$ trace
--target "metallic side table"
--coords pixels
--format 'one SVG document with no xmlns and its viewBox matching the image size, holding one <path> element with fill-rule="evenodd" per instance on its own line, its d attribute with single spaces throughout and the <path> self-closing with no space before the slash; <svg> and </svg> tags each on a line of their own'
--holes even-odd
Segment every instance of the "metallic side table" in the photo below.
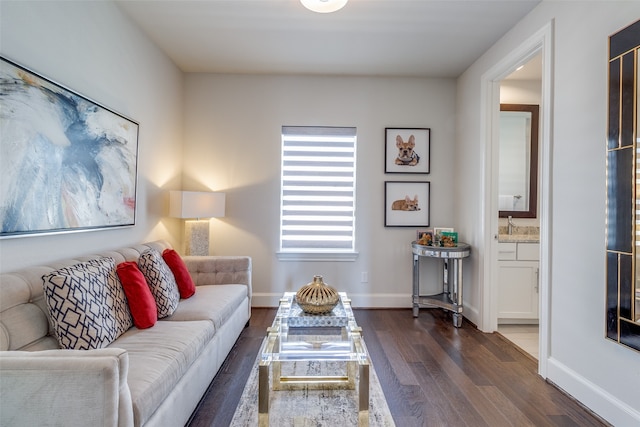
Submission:
<svg viewBox="0 0 640 427">
<path fill-rule="evenodd" d="M 445 247 L 425 246 L 421 245 L 414 241 L 412 243 L 413 261 L 413 292 L 412 296 L 413 304 L 413 317 L 418 317 L 420 307 L 438 307 L 453 312 L 453 323 L 455 327 L 461 327 L 462 323 L 463 301 L 463 271 L 462 260 L 470 255 L 470 246 L 465 243 L 460 243 L 455 247 Z M 420 289 L 419 282 L 420 278 L 419 271 L 419 263 L 420 257 L 440 258 L 443 262 L 443 292 L 438 294 L 430 295 L 419 295 Z"/>
</svg>

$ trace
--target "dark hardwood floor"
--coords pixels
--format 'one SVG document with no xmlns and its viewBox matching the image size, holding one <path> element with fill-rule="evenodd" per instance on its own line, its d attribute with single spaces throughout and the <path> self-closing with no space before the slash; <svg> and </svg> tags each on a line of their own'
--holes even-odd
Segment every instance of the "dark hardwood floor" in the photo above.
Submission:
<svg viewBox="0 0 640 427">
<path fill-rule="evenodd" d="M 453 327 L 450 314 L 438 309 L 421 309 L 419 318 L 413 318 L 410 309 L 367 310 L 354 309 L 356 320 L 363 329 L 363 336 L 395 422 L 398 427 L 424 426 L 470 427 L 531 426 L 602 426 L 606 425 L 570 397 L 537 375 L 537 362 L 498 334 L 486 334 L 479 331 L 465 320 L 459 329 Z M 188 423 L 189 427 L 228 426 L 232 418 L 265 333 L 275 314 L 275 309 L 253 309 L 250 326 L 245 329 Z"/>
</svg>

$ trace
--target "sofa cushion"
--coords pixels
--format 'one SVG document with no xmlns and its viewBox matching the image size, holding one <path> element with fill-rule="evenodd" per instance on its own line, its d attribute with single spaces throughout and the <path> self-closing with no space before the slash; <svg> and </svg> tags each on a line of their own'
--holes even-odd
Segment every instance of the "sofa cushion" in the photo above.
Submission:
<svg viewBox="0 0 640 427">
<path fill-rule="evenodd" d="M 142 272 L 139 269 L 136 262 L 131 261 L 118 264 L 117 269 L 117 273 L 123 287 L 133 319 L 135 326 L 140 329 L 145 329 L 151 327 L 156 323 L 158 316 L 156 303 L 154 298 Z"/>
<path fill-rule="evenodd" d="M 205 321 L 183 322 L 167 322 L 161 321 L 152 328 L 141 330 L 134 327 L 109 346 L 113 348 L 121 348 L 127 350 L 129 357 L 129 365 L 128 382 L 132 398 L 135 426 L 143 425 L 171 392 L 182 377 L 213 337 L 215 333 L 214 329 L 210 322 Z"/>
<path fill-rule="evenodd" d="M 54 271 L 42 277 L 46 303 L 51 317 L 55 333 L 61 347 L 68 349 L 92 349 L 101 348 L 109 344 L 132 326 L 132 320 L 124 292 L 116 274 L 114 259 L 106 257 L 80 263 Z"/>
<path fill-rule="evenodd" d="M 196 288 L 192 278 L 184 262 L 178 253 L 172 249 L 165 249 L 162 254 L 164 260 L 167 264 L 174 275 L 179 291 L 181 299 L 186 299 L 194 295 L 196 291 Z"/>
<path fill-rule="evenodd" d="M 151 292 L 156 302 L 158 318 L 162 318 L 172 314 L 177 308 L 180 298 L 179 292 L 173 274 L 158 251 L 150 249 L 143 252 L 138 259 L 138 265 L 146 280 L 151 290 Z"/>
<path fill-rule="evenodd" d="M 247 298 L 247 285 L 235 285 L 212 285 L 198 286 L 198 292 L 191 298 L 186 300 L 182 300 L 177 310 L 170 316 L 162 320 L 181 321 L 206 320 L 211 321 L 217 330 L 225 323 L 238 308 L 241 304 L 243 300 Z"/>
</svg>

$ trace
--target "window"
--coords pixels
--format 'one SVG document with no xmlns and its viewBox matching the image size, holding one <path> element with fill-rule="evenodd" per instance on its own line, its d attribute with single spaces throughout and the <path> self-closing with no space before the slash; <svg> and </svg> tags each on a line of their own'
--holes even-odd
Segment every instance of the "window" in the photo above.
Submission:
<svg viewBox="0 0 640 427">
<path fill-rule="evenodd" d="M 281 206 L 280 253 L 310 253 L 319 254 L 354 253 L 355 215 L 356 128 L 330 127 L 306 127 L 284 126 L 282 131 Z"/>
</svg>

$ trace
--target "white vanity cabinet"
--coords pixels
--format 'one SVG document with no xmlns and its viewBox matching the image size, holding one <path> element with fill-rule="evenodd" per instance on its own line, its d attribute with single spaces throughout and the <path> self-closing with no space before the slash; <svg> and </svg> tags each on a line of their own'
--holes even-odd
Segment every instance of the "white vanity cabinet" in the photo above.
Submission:
<svg viewBox="0 0 640 427">
<path fill-rule="evenodd" d="M 498 299 L 498 323 L 532 323 L 529 321 L 538 319 L 539 293 L 539 243 L 524 242 L 499 242 L 498 267 L 499 294 Z"/>
</svg>

